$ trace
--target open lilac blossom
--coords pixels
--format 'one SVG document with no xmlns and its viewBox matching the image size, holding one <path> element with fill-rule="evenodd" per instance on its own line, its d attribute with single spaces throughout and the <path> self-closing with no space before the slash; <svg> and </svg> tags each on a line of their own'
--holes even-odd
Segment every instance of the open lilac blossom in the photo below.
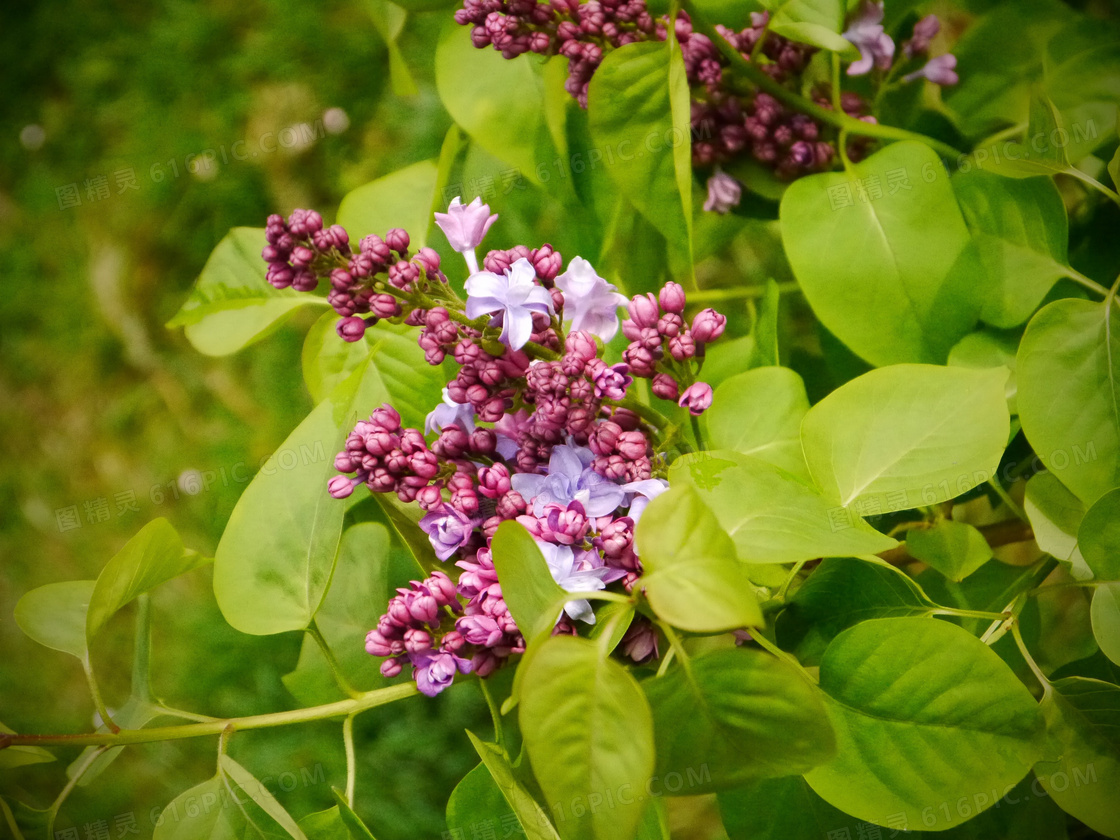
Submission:
<svg viewBox="0 0 1120 840">
<path fill-rule="evenodd" d="M 632 494 L 629 509 L 627 515 L 636 525 L 649 502 L 669 489 L 669 483 L 662 479 L 647 479 L 622 485 L 621 489 L 628 494 Z"/>
<path fill-rule="evenodd" d="M 571 547 L 538 541 L 537 545 L 541 550 L 555 582 L 567 592 L 585 592 L 602 590 L 610 582 L 624 576 L 624 571 L 605 566 L 595 552 L 589 551 L 582 552 L 577 556 Z M 590 624 L 595 624 L 595 616 L 588 599 L 571 600 L 565 604 L 562 615 L 566 613 L 571 620 L 580 620 Z"/>
<path fill-rule="evenodd" d="M 430 697 L 434 697 L 450 685 L 456 672 L 465 674 L 470 672 L 470 661 L 448 652 L 429 650 L 416 653 L 409 653 L 408 657 L 414 668 L 414 677 L 421 692 Z"/>
<path fill-rule="evenodd" d="M 499 337 L 500 341 L 512 349 L 518 350 L 527 343 L 533 331 L 533 313 L 550 314 L 552 310 L 552 298 L 547 290 L 535 282 L 536 270 L 526 258 L 516 260 L 503 276 L 487 271 L 476 272 L 466 281 L 465 288 L 467 293 L 466 314 L 468 318 L 475 319 L 485 314 L 502 313 L 502 331 Z"/>
<path fill-rule="evenodd" d="M 471 433 L 475 427 L 474 417 L 475 413 L 473 406 L 469 403 L 457 403 L 450 395 L 447 387 L 443 387 L 443 402 L 430 412 L 426 417 L 424 430 L 427 435 L 434 430 L 439 431 L 446 427 L 457 423 L 464 432 Z"/>
<path fill-rule="evenodd" d="M 860 50 L 861 58 L 850 65 L 847 72 L 848 76 L 857 76 L 866 74 L 873 68 L 888 69 L 892 63 L 895 47 L 893 40 L 886 33 L 882 25 L 884 11 L 882 2 L 877 3 L 865 0 L 843 36 Z"/>
<path fill-rule="evenodd" d="M 587 448 L 560 445 L 553 448 L 546 474 L 517 473 L 510 477 L 513 489 L 527 501 L 532 502 L 535 515 L 542 516 L 546 505 L 553 504 L 563 507 L 577 500 L 583 507 L 588 517 L 595 518 L 609 514 L 622 503 L 625 496 L 623 489 L 594 470 L 590 465 L 593 453 Z"/>
<path fill-rule="evenodd" d="M 442 505 L 438 509 L 428 512 L 419 522 L 421 529 L 427 534 L 438 559 L 444 562 L 462 546 L 470 540 L 475 523 L 462 512 L 448 505 Z"/>
<path fill-rule="evenodd" d="M 719 170 L 708 179 L 707 185 L 708 195 L 703 207 L 704 212 L 715 212 L 721 214 L 726 214 L 740 203 L 742 192 L 742 187 L 738 180 Z"/>
<path fill-rule="evenodd" d="M 608 343 L 617 332 L 619 326 L 618 307 L 627 305 L 628 299 L 617 291 L 615 286 L 598 275 L 590 263 L 578 255 L 571 260 L 566 271 L 555 279 L 556 285 L 564 294 L 564 310 L 566 318 L 571 318 L 573 330 L 584 330 L 597 336 Z"/>
<path fill-rule="evenodd" d="M 435 213 L 435 221 L 444 233 L 453 249 L 464 256 L 471 274 L 478 273 L 478 264 L 474 250 L 480 243 L 493 223 L 498 218 L 498 214 L 491 214 L 489 206 L 482 203 L 481 198 L 477 197 L 467 206 L 461 205 L 460 197 L 456 196 L 451 202 L 446 213 Z"/>
<path fill-rule="evenodd" d="M 954 54 L 948 53 L 929 60 L 921 69 L 903 77 L 903 82 L 911 82 L 923 77 L 935 84 L 943 86 L 950 86 L 958 83 L 959 77 L 955 70 L 957 60 Z"/>
</svg>

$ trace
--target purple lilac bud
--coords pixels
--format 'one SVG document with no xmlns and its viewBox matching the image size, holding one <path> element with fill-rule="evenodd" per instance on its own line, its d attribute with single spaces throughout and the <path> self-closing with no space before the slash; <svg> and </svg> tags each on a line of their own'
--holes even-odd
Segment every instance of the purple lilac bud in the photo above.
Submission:
<svg viewBox="0 0 1120 840">
<path fill-rule="evenodd" d="M 694 417 L 703 413 L 712 403 L 713 389 L 707 383 L 697 382 L 687 388 L 680 398 L 678 404 L 682 407 L 687 408 Z"/>
<path fill-rule="evenodd" d="M 940 22 L 936 15 L 930 14 L 918 21 L 914 26 L 913 37 L 903 45 L 904 56 L 908 59 L 925 53 L 928 49 L 932 40 L 940 30 Z"/>
<path fill-rule="evenodd" d="M 679 397 L 679 386 L 676 380 L 670 375 L 663 373 L 658 373 L 653 377 L 652 384 L 652 392 L 658 397 L 665 400 L 676 401 Z"/>
<path fill-rule="evenodd" d="M 632 321 L 639 327 L 652 327 L 656 325 L 660 315 L 657 298 L 651 293 L 634 296 L 628 306 L 628 310 Z"/>
<path fill-rule="evenodd" d="M 739 205 L 742 193 L 742 185 L 734 178 L 721 171 L 717 171 L 707 182 L 708 195 L 703 207 L 703 211 L 725 214 Z"/>
<path fill-rule="evenodd" d="M 351 342 L 357 342 L 363 338 L 367 325 L 361 317 L 351 316 L 341 319 L 336 325 L 336 332 L 344 341 Z"/>
<path fill-rule="evenodd" d="M 696 315 L 693 320 L 690 329 L 694 341 L 701 343 L 708 343 L 719 338 L 724 331 L 726 324 L 726 317 L 710 308 L 706 308 Z"/>
<path fill-rule="evenodd" d="M 919 78 L 925 78 L 936 85 L 947 86 L 956 85 L 959 81 L 959 77 L 955 70 L 957 61 L 955 55 L 948 53 L 929 60 L 924 67 L 913 73 L 908 74 L 903 77 L 903 82 L 912 82 Z"/>
</svg>

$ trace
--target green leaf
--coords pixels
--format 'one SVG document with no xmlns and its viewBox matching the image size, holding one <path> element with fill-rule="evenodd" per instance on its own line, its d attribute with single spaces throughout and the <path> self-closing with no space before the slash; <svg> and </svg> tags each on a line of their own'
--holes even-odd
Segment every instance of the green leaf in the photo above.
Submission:
<svg viewBox="0 0 1120 840">
<path fill-rule="evenodd" d="M 1120 838 L 1120 810 L 1116 806 L 1116 791 L 1120 789 L 1120 687 L 1098 680 L 1073 677 L 1055 681 L 1043 697 L 1041 708 L 1048 726 L 1048 735 L 1058 760 L 1040 762 L 1035 769 L 1036 774 L 1048 794 L 1061 808 L 1101 834 L 1113 838 Z"/>
<path fill-rule="evenodd" d="M 1117 150 L 1107 167 L 1113 182 L 1114 189 L 1120 190 L 1120 146 Z"/>
<path fill-rule="evenodd" d="M 417 565 L 426 576 L 432 571 L 444 567 L 444 563 L 437 558 L 428 536 L 418 525 L 425 512 L 416 505 L 402 503 L 393 493 L 374 493 L 373 497 L 395 532 L 414 559 Z"/>
<path fill-rule="evenodd" d="M 33 640 L 51 649 L 71 654 L 84 661 L 88 652 L 86 628 L 88 606 L 95 587 L 95 581 L 68 581 L 45 585 L 29 591 L 17 602 L 14 612 L 14 619 L 22 631 Z"/>
<path fill-rule="evenodd" d="M 977 278 L 955 267 L 969 243 L 970 236 L 937 153 L 922 143 L 899 142 L 888 146 L 845 172 L 820 174 L 798 179 L 785 192 L 780 207 L 781 231 L 786 254 L 810 305 L 823 324 L 852 350 L 875 366 L 906 362 L 944 363 L 951 347 L 971 330 L 977 319 L 983 297 L 976 294 Z"/>
<path fill-rule="evenodd" d="M 671 485 L 683 482 L 694 486 L 735 544 L 740 560 L 750 563 L 789 563 L 822 557 L 873 554 L 893 548 L 897 542 L 873 529 L 846 509 L 836 507 L 790 474 L 759 459 L 724 450 L 686 455 L 671 463 L 669 476 Z"/>
<path fill-rule="evenodd" d="M 10 746 L 0 750 L 0 771 L 26 765 L 50 762 L 57 759 L 53 754 L 42 748 L 30 746 Z M 16 734 L 14 730 L 0 722 L 0 733 Z"/>
<path fill-rule="evenodd" d="M 414 12 L 432 11 L 450 9 L 458 5 L 458 0 L 392 0 L 395 4 L 409 11 Z"/>
<path fill-rule="evenodd" d="M 750 455 L 779 467 L 807 481 L 809 476 L 802 452 L 800 433 L 801 421 L 810 407 L 804 385 L 798 373 L 783 367 L 759 367 L 724 380 L 715 390 L 712 405 L 704 415 L 707 425 L 709 445 L 715 449 L 727 449 Z"/>
<path fill-rule="evenodd" d="M 342 820 L 355 840 L 376 840 L 371 831 L 349 805 L 341 791 L 337 787 L 332 787 L 332 791 L 339 809 Z"/>
<path fill-rule="evenodd" d="M 520 523 L 511 520 L 501 523 L 491 542 L 493 561 L 502 589 L 503 596 L 515 621 L 527 639 L 555 624 L 566 602 L 570 599 L 567 593 L 557 585 L 541 552 L 534 539 Z"/>
<path fill-rule="evenodd" d="M 1086 563 L 1092 570 L 1097 578 L 1103 580 L 1120 580 L 1120 487 L 1108 492 L 1098 499 L 1086 513 L 1078 531 L 1077 539 Z"/>
<path fill-rule="evenodd" d="M 291 837 L 297 840 L 308 840 L 296 822 L 260 781 L 227 754 L 222 754 L 219 759 L 219 768 L 227 774 L 234 784 L 248 795 L 254 803 L 270 817 Z"/>
<path fill-rule="evenodd" d="M 89 758 L 99 748 L 91 746 L 84 749 L 66 768 L 66 775 L 73 780 L 81 768 L 85 768 L 78 781 L 79 786 L 86 787 L 93 783 L 126 748 L 122 745 L 108 748 L 87 765 Z M 151 702 L 131 695 L 121 707 L 112 712 L 113 722 L 122 729 L 141 729 L 164 713 Z M 102 723 L 95 731 L 102 733 L 109 732 L 108 727 Z"/>
<path fill-rule="evenodd" d="M 188 298 L 179 311 L 166 325 L 170 328 L 184 325 L 187 339 L 199 352 L 214 356 L 229 355 L 268 335 L 301 306 L 328 306 L 324 298 L 287 289 L 279 291 L 265 281 L 266 265 L 260 254 L 266 244 L 263 228 L 233 228 L 211 254 Z"/>
<path fill-rule="evenodd" d="M 980 287 L 988 295 L 979 314 L 983 321 L 1005 329 L 1025 322 L 1058 280 L 1071 274 L 1067 264 L 1068 222 L 1064 203 L 1052 178 L 1010 179 L 978 169 L 967 172 L 960 172 L 952 178 L 952 185 L 973 238 L 981 265 L 990 282 Z"/>
<path fill-rule="evenodd" d="M 1004 789 L 1020 780 L 1041 755 L 1042 723 L 1033 697 L 1005 663 L 983 643 L 956 625 L 926 618 L 888 618 L 864 622 L 841 633 L 827 649 L 821 663 L 820 683 L 839 746 L 837 757 L 805 774 L 808 782 L 818 794 L 842 811 L 881 825 L 889 815 L 906 814 L 906 824 L 940 830 L 951 828 L 967 819 L 959 810 L 945 813 L 937 806 L 983 791 Z"/>
<path fill-rule="evenodd" d="M 1092 571 L 1085 562 L 1078 544 L 1078 532 L 1085 513 L 1085 506 L 1052 473 L 1042 472 L 1033 476 L 1028 480 L 1025 490 L 1024 508 L 1033 531 L 1035 539 L 1040 548 L 1068 566 L 1073 576 L 1081 581 L 1094 577 Z"/>
<path fill-rule="evenodd" d="M 681 629 L 693 632 L 720 632 L 764 623 L 758 602 L 744 568 L 738 561 L 734 544 L 694 488 L 687 485 L 671 488 L 651 502 L 637 525 L 635 539 L 644 570 L 640 583 L 653 610 L 658 617 Z"/>
<path fill-rule="evenodd" d="M 476 834 L 481 837 L 486 836 L 485 831 L 493 832 L 495 837 L 502 837 L 503 829 L 510 828 L 511 808 L 485 764 L 480 763 L 463 777 L 453 790 L 447 804 L 446 820 L 450 836 L 456 837 L 455 831 L 460 832 L 464 840 Z"/>
<path fill-rule="evenodd" d="M 315 618 L 315 622 L 334 655 L 341 672 L 355 689 L 365 691 L 375 689 L 385 684 L 370 656 L 365 652 L 363 642 L 366 633 L 376 625 L 392 592 L 389 580 L 400 580 L 400 575 L 390 576 L 390 563 L 402 559 L 391 554 L 389 533 L 383 524 L 372 522 L 360 522 L 346 529 L 342 536 L 334 574 L 329 589 Z M 315 705 L 345 698 L 313 638 L 305 636 L 296 669 L 282 677 L 285 686 L 304 705 Z"/>
<path fill-rule="evenodd" d="M 821 563 L 795 592 L 776 622 L 777 640 L 782 647 L 795 652 L 802 661 L 818 661 L 828 644 L 844 630 L 861 622 L 879 618 L 929 616 L 937 607 L 915 582 L 901 571 L 886 564 L 873 563 L 853 558 L 828 558 Z"/>
<path fill-rule="evenodd" d="M 780 291 L 777 283 L 772 278 L 767 281 L 764 294 L 760 301 L 757 315 L 754 321 L 751 336 L 753 342 L 747 358 L 747 367 L 751 368 L 780 365 L 779 350 L 778 322 L 780 299 Z"/>
<path fill-rule="evenodd" d="M 761 5 L 774 13 L 768 28 L 771 32 L 791 40 L 839 53 L 845 59 L 853 60 L 859 57 L 859 52 L 855 45 L 839 34 L 843 28 L 846 4 L 841 0 L 776 0 L 763 0 Z"/>
<path fill-rule="evenodd" d="M 691 167 L 688 161 L 690 132 L 679 125 L 680 100 L 684 81 L 682 60 L 677 46 L 661 42 L 640 42 L 609 51 L 592 78 L 588 94 L 590 131 L 596 146 L 612 150 L 614 161 L 606 168 L 619 190 L 665 237 L 669 244 L 670 259 L 675 263 L 691 265 Z"/>
<path fill-rule="evenodd" d="M 787 776 L 782 778 L 765 779 L 741 788 L 720 793 L 718 797 L 719 808 L 729 840 L 820 840 L 827 837 L 830 832 L 842 832 L 833 837 L 858 837 L 856 819 L 835 808 L 817 795 L 801 776 Z M 874 836 L 868 833 L 864 824 L 865 837 Z"/>
<path fill-rule="evenodd" d="M 643 685 L 653 713 L 658 775 L 701 773 L 701 783 L 687 788 L 689 795 L 733 787 L 763 778 L 800 775 L 834 756 L 836 744 L 819 692 L 794 666 L 760 651 L 730 648 L 692 658 L 689 669 L 676 668 L 664 676 L 644 681 Z"/>
<path fill-rule="evenodd" d="M 545 118 L 543 84 L 534 58 L 527 56 L 521 61 L 506 61 L 495 49 L 475 49 L 468 31 L 448 17 L 436 47 L 435 64 L 436 86 L 443 104 L 455 122 L 489 153 L 519 170 L 521 175 L 537 185 L 549 180 L 556 155 Z"/>
<path fill-rule="evenodd" d="M 962 580 L 977 570 L 992 557 L 991 548 L 982 534 L 974 527 L 966 523 L 950 520 L 941 520 L 928 529 L 913 529 L 907 533 L 906 543 L 909 554 L 933 567 L 950 579 L 956 581 Z"/>
<path fill-rule="evenodd" d="M 231 800 L 231 792 L 223 782 L 223 777 L 219 775 L 191 788 L 178 796 L 161 812 L 155 823 L 153 840 L 228 840 L 244 836 L 248 826 L 244 813 Z"/>
<path fill-rule="evenodd" d="M 496 745 L 482 741 L 468 730 L 467 735 L 505 801 L 512 809 L 528 840 L 558 840 L 559 836 L 551 823 L 545 810 L 517 780 L 504 750 Z"/>
<path fill-rule="evenodd" d="M 948 361 L 949 365 L 968 368 L 1006 368 L 1012 372 L 1005 386 L 1005 396 L 1007 400 L 1009 412 L 1013 415 L 1017 414 L 1016 354 L 1018 347 L 1018 336 L 1013 337 L 989 331 L 977 331 L 966 336 L 951 349 Z"/>
<path fill-rule="evenodd" d="M 1103 653 L 1114 663 L 1120 664 L 1120 583 L 1107 583 L 1096 587 L 1091 605 L 1091 623 L 1094 635 Z"/>
<path fill-rule="evenodd" d="M 838 388 L 810 410 L 802 423 L 802 441 L 809 470 L 827 498 L 858 512 L 869 510 L 880 513 L 934 504 L 956 497 L 987 481 L 997 470 L 1008 436 L 1010 421 L 1004 394 L 1007 371 L 912 365 L 896 365 L 871 371 Z"/>
<path fill-rule="evenodd" d="M 353 190 L 343 198 L 338 210 L 338 223 L 347 229 L 352 243 L 357 243 L 365 235 L 376 234 L 383 237 L 390 228 L 404 228 L 410 235 L 410 251 L 416 251 L 427 243 L 428 230 L 435 220 L 432 214 L 433 197 L 436 191 L 437 167 L 435 161 L 425 160 L 389 174 Z"/>
<path fill-rule="evenodd" d="M 1062 299 L 1047 305 L 1033 317 L 1023 337 L 1018 354 L 1019 413 L 1026 437 L 1044 464 L 1089 507 L 1111 488 L 1120 485 L 1120 318 L 1114 306 L 1082 300 Z"/>
<path fill-rule="evenodd" d="M 301 355 L 301 362 L 304 380 L 314 403 L 321 402 L 343 381 L 353 374 L 356 369 L 368 363 L 371 351 L 370 339 L 376 334 L 368 329 L 361 340 L 354 342 L 345 341 L 337 334 L 336 325 L 340 318 L 333 310 L 324 313 L 309 330 L 305 338 Z"/>
<path fill-rule="evenodd" d="M 634 836 L 648 803 L 639 799 L 655 767 L 652 715 L 640 686 L 623 666 L 604 656 L 594 643 L 568 635 L 548 638 L 521 667 L 526 671 L 521 690 L 519 720 L 531 765 L 564 840 L 609 840 Z M 615 807 L 602 807 L 610 795 Z"/>
<path fill-rule="evenodd" d="M 339 807 L 335 805 L 328 809 L 312 813 L 305 816 L 298 821 L 299 828 L 308 836 L 309 840 L 352 840 L 352 837 L 341 817 Z"/>
<path fill-rule="evenodd" d="M 164 582 L 211 562 L 194 551 L 186 550 L 179 535 L 166 519 L 160 518 L 146 524 L 106 565 L 98 577 L 88 607 L 86 622 L 87 641 L 91 644 L 100 631 L 114 614 L 138 596 Z"/>
<path fill-rule="evenodd" d="M 391 89 L 397 97 L 411 97 L 418 95 L 418 89 L 398 44 L 398 40 L 408 15 L 402 5 L 388 0 L 365 0 L 364 4 L 375 27 L 385 43 L 388 54 Z"/>
<path fill-rule="evenodd" d="M 1060 121 L 1067 133 L 1059 135 L 1051 142 L 1060 148 L 1069 161 L 1078 162 L 1117 135 L 1117 109 L 1120 104 L 1120 56 L 1116 48 L 1117 36 L 1115 25 L 1110 22 L 1111 30 L 1102 33 L 1102 21 L 1083 18 L 1074 25 L 1068 27 L 1047 45 L 1045 68 L 1045 89 L 1052 102 L 1052 107 L 1060 113 Z"/>
</svg>

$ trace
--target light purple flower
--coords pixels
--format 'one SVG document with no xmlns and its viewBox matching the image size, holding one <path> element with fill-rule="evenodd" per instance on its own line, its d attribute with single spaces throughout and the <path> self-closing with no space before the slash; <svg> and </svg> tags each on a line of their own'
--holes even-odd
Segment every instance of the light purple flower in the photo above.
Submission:
<svg viewBox="0 0 1120 840">
<path fill-rule="evenodd" d="M 856 16 L 842 35 L 860 50 L 861 58 L 850 65 L 847 72 L 848 76 L 859 76 L 867 73 L 874 67 L 881 69 L 888 69 L 893 59 L 895 47 L 893 40 L 885 32 L 882 25 L 883 13 L 883 3 L 863 0 Z"/>
<path fill-rule="evenodd" d="M 591 469 L 590 463 L 594 456 L 590 449 L 563 445 L 553 447 L 547 474 L 518 473 L 511 476 L 512 487 L 527 501 L 533 502 L 534 515 L 541 516 L 547 504 L 555 504 L 565 507 L 572 501 L 579 501 L 589 519 L 604 516 L 614 511 L 624 500 L 625 494 L 622 488 Z"/>
<path fill-rule="evenodd" d="M 426 417 L 424 430 L 427 435 L 434 430 L 441 431 L 444 427 L 457 423 L 468 434 L 475 429 L 474 417 L 475 411 L 473 406 L 468 403 L 458 403 L 451 398 L 447 387 L 443 387 L 443 402 L 430 412 Z"/>
<path fill-rule="evenodd" d="M 555 582 L 564 590 L 571 593 L 603 590 L 608 583 L 625 575 L 623 570 L 606 567 L 596 552 L 590 551 L 581 552 L 578 556 L 570 547 L 537 541 Z M 567 601 L 562 611 L 574 620 L 581 620 L 589 624 L 595 624 L 595 616 L 588 599 Z"/>
<path fill-rule="evenodd" d="M 532 316 L 534 312 L 549 314 L 553 310 L 550 293 L 535 282 L 536 272 L 529 260 L 522 258 L 516 261 L 504 275 L 483 271 L 473 274 L 466 282 L 465 287 L 468 297 L 466 308 L 467 317 L 473 319 L 489 313 L 501 313 L 503 318 L 500 340 L 512 349 L 517 350 L 524 346 L 532 334 Z"/>
<path fill-rule="evenodd" d="M 470 672 L 470 661 L 450 653 L 429 650 L 417 653 L 409 653 L 408 656 L 414 668 L 414 676 L 420 691 L 429 697 L 433 697 L 452 684 L 456 671 L 465 674 Z"/>
<path fill-rule="evenodd" d="M 493 428 L 497 438 L 496 449 L 503 459 L 509 460 L 515 457 L 520 448 L 519 442 L 521 435 L 530 425 L 529 414 L 524 408 L 514 414 L 506 413 L 496 422 Z"/>
<path fill-rule="evenodd" d="M 428 535 L 438 560 L 445 561 L 470 539 L 475 523 L 461 512 L 445 504 L 435 510 L 428 513 L 419 521 L 420 528 Z"/>
<path fill-rule="evenodd" d="M 708 195 L 703 207 L 704 212 L 715 212 L 721 214 L 726 214 L 733 208 L 739 205 L 741 199 L 742 187 L 738 180 L 722 171 L 718 171 L 709 178 L 707 183 Z"/>
<path fill-rule="evenodd" d="M 903 77 L 903 82 L 910 82 L 923 77 L 936 84 L 944 86 L 954 85 L 958 83 L 959 77 L 955 70 L 957 62 L 955 55 L 948 53 L 929 60 L 924 67 Z"/>
<path fill-rule="evenodd" d="M 584 330 L 597 336 L 608 343 L 617 332 L 619 326 L 618 307 L 627 305 L 629 299 L 617 292 L 616 287 L 597 274 L 591 264 L 581 257 L 577 256 L 571 260 L 566 271 L 555 279 L 556 286 L 565 294 L 564 306 L 565 316 L 571 319 L 573 330 Z"/>
<path fill-rule="evenodd" d="M 644 510 L 653 499 L 668 490 L 670 484 L 662 479 L 646 479 L 621 485 L 621 489 L 628 494 L 632 494 L 627 515 L 636 525 Z"/>
<path fill-rule="evenodd" d="M 471 274 L 478 273 L 478 265 L 474 250 L 482 240 L 493 223 L 498 218 L 498 214 L 491 215 L 489 206 L 482 203 L 481 198 L 477 197 L 467 206 L 461 206 L 460 197 L 456 196 L 450 204 L 447 213 L 435 213 L 435 221 L 444 233 L 453 249 L 463 255 L 468 264 Z"/>
</svg>

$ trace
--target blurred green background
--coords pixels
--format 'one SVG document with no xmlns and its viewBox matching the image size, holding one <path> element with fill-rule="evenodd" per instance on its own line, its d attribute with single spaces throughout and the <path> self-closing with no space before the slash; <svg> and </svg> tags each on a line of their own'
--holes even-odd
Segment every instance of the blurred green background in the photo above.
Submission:
<svg viewBox="0 0 1120 840">
<path fill-rule="evenodd" d="M 0 721 L 20 732 L 78 732 L 92 729 L 92 707 L 78 661 L 27 640 L 11 618 L 23 593 L 48 582 L 95 577 L 104 563 L 150 518 L 167 517 L 191 546 L 211 556 L 229 514 L 251 475 L 312 406 L 300 377 L 299 350 L 311 316 L 295 319 L 268 340 L 226 359 L 205 358 L 163 325 L 177 310 L 213 247 L 233 225 L 262 226 L 267 214 L 314 206 L 330 214 L 347 191 L 409 163 L 435 156 L 450 122 L 436 98 L 430 67 L 440 13 L 411 20 L 400 42 L 420 92 L 403 99 L 391 93 L 386 45 L 373 21 L 385 10 L 375 3 L 169 2 L 59 2 L 6 6 L 0 17 L 0 269 L 5 297 L 0 309 L 0 564 Z M 298 706 L 279 680 L 298 658 L 300 636 L 246 637 L 226 626 L 212 598 L 209 569 L 202 569 L 154 592 L 154 688 L 171 705 L 219 716 L 259 713 Z M 439 837 L 447 793 L 477 760 L 461 730 L 488 722 L 475 686 L 467 684 L 430 703 L 420 697 L 359 718 L 357 807 L 380 837 Z M 105 773 L 66 800 L 55 831 L 76 827 L 79 837 L 152 837 L 153 816 L 177 794 L 213 775 L 213 737 L 131 748 Z M 298 816 L 334 804 L 329 786 L 345 782 L 340 724 L 330 723 L 238 735 L 230 750 Z M 133 614 L 126 609 L 95 648 L 94 661 L 110 709 L 128 697 Z M 61 790 L 72 748 L 58 762 L 2 771 L 0 795 L 45 809 Z"/>
</svg>

